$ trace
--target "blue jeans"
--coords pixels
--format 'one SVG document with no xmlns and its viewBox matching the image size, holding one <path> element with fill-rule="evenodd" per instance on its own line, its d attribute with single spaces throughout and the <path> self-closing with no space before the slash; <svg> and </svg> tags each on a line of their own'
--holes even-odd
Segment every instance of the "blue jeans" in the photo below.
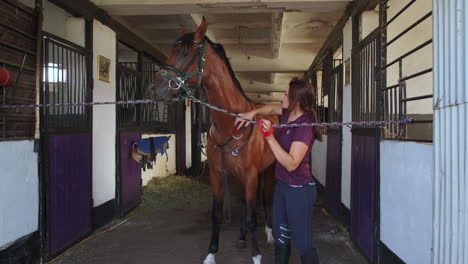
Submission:
<svg viewBox="0 0 468 264">
<path fill-rule="evenodd" d="M 316 200 L 317 193 L 315 183 L 306 184 L 301 186 L 294 186 L 278 181 L 275 189 L 273 205 L 273 215 L 272 219 L 274 239 L 277 244 L 283 247 L 289 246 L 291 238 L 293 239 L 296 246 L 302 255 L 306 253 L 311 248 L 313 248 L 312 231 L 313 206 Z"/>
</svg>

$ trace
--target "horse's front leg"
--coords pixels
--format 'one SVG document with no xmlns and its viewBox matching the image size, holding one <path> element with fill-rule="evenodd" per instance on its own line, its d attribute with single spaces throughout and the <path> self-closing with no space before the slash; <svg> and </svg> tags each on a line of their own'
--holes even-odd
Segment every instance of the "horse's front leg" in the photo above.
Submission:
<svg viewBox="0 0 468 264">
<path fill-rule="evenodd" d="M 261 256 L 256 235 L 256 229 L 257 225 L 256 218 L 256 206 L 257 194 L 258 178 L 258 174 L 255 170 L 255 172 L 250 172 L 247 176 L 247 181 L 245 185 L 246 203 L 247 207 L 246 208 L 246 225 L 248 230 L 251 234 L 252 240 L 252 258 L 254 264 L 261 264 Z"/>
<path fill-rule="evenodd" d="M 221 183 L 221 177 L 215 171 L 210 169 L 210 184 L 212 189 L 213 197 L 213 201 L 211 218 L 212 222 L 212 230 L 211 241 L 209 247 L 208 254 L 204 260 L 202 264 L 216 264 L 215 258 L 215 254 L 219 251 L 219 237 L 221 224 L 222 220 L 223 200 L 223 191 Z"/>
</svg>

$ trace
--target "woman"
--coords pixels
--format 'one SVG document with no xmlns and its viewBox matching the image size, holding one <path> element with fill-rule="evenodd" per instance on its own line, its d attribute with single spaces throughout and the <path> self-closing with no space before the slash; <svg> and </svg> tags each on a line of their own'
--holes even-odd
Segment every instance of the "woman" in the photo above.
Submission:
<svg viewBox="0 0 468 264">
<path fill-rule="evenodd" d="M 311 148 L 315 139 L 322 140 L 320 128 L 314 127 L 279 128 L 273 137 L 271 123 L 267 120 L 261 120 L 260 128 L 268 143 L 277 161 L 276 168 L 277 183 L 274 196 L 273 207 L 273 231 L 275 239 L 275 264 L 288 263 L 290 252 L 290 240 L 293 239 L 301 255 L 302 264 L 319 263 L 317 252 L 313 245 L 312 238 L 312 221 L 313 205 L 316 199 L 316 188 L 309 164 Z M 294 78 L 289 84 L 289 88 L 282 97 L 282 104 L 274 105 L 266 105 L 252 111 L 240 114 L 243 118 L 254 119 L 257 114 L 264 115 L 282 115 L 280 124 L 309 123 L 318 122 L 316 113 L 313 109 L 313 103 L 315 99 L 314 87 L 307 81 Z M 235 125 L 239 129 L 246 125 L 246 121 L 237 117 Z"/>
</svg>

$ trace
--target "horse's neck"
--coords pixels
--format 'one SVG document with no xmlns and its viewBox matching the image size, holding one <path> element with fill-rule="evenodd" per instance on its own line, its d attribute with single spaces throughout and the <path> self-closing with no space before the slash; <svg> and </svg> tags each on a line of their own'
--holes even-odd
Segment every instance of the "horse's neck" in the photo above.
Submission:
<svg viewBox="0 0 468 264">
<path fill-rule="evenodd" d="M 210 65 L 209 63 L 205 64 L 209 67 L 209 77 L 204 80 L 204 85 L 206 90 L 208 102 L 228 111 L 235 113 L 240 113 L 252 110 L 252 108 L 250 104 L 240 91 L 232 79 L 226 65 L 216 55 L 216 62 Z M 212 111 L 212 118 L 224 132 L 230 132 L 233 126 L 234 118 L 218 111 Z"/>
</svg>

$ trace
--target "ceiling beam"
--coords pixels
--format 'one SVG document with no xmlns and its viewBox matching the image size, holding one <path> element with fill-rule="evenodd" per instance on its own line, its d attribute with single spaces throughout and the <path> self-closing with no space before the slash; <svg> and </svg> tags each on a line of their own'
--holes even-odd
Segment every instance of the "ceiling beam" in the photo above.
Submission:
<svg viewBox="0 0 468 264">
<path fill-rule="evenodd" d="M 161 0 L 157 1 L 137 0 L 94 0 L 96 4 L 105 9 L 112 15 L 159 15 L 182 14 L 194 14 L 250 13 L 294 12 L 315 12 L 320 9 L 322 12 L 342 10 L 351 0 L 338 0 L 334 1 L 320 0 L 307 0 L 288 2 L 277 0 L 264 0 L 260 1 L 256 0 L 231 1 L 233 0 L 214 2 L 211 0 L 199 0 L 195 1 L 179 0 Z"/>
<path fill-rule="evenodd" d="M 104 10 L 88 0 L 82 0 L 78 1 L 74 0 L 51 0 L 49 1 L 73 14 L 77 14 L 82 16 L 87 19 L 95 19 L 99 21 L 103 24 L 114 30 L 118 38 L 135 48 L 141 51 L 144 51 L 151 55 L 156 59 L 162 62 L 166 61 L 166 56 L 152 45 L 114 19 Z"/>
<path fill-rule="evenodd" d="M 203 16 L 204 15 L 198 14 L 191 14 L 191 17 L 193 21 L 196 26 L 194 33 L 195 31 L 202 22 Z M 213 33 L 210 26 L 208 26 L 206 34 L 207 37 L 214 42 L 216 42 L 216 37 Z"/>
<path fill-rule="evenodd" d="M 275 80 L 276 73 L 273 73 L 273 72 L 269 74 L 269 80 L 268 80 L 270 84 L 272 84 L 276 81 Z"/>
<path fill-rule="evenodd" d="M 345 25 L 350 18 L 354 16 L 358 13 L 365 10 L 370 5 L 376 1 L 374 0 L 356 0 L 349 4 L 344 13 L 329 35 L 314 59 L 307 72 L 313 72 L 320 64 L 322 59 L 326 54 L 329 50 L 333 50 L 338 47 L 341 42 L 342 44 L 343 36 L 343 29 Z"/>
<path fill-rule="evenodd" d="M 216 2 L 212 0 L 93 0 L 94 3 L 98 5 L 115 4 L 141 4 L 162 5 L 185 4 L 190 4 L 210 6 L 232 6 L 236 5 L 239 6 L 252 5 L 259 6 L 267 4 L 281 4 L 285 2 L 284 0 L 225 0 Z M 336 2 L 350 2 L 353 0 L 296 0 L 293 2 L 304 4 L 313 3 Z"/>
<path fill-rule="evenodd" d="M 281 44 L 282 28 L 284 12 L 276 12 L 272 14 L 272 29 L 271 40 L 272 58 L 276 58 L 278 57 Z"/>
<path fill-rule="evenodd" d="M 217 35 L 208 30 L 209 34 L 207 34 L 213 41 L 217 43 L 221 43 L 225 46 L 230 45 L 239 45 L 239 38 L 234 38 L 216 37 L 216 41 L 211 38 Z M 241 39 L 242 45 L 268 44 L 267 45 L 272 43 L 272 39 L 264 38 L 245 37 Z M 292 40 L 282 41 L 283 44 L 302 45 L 311 44 L 311 46 L 317 44 L 317 40 L 304 39 L 302 40 L 298 40 L 296 41 Z M 157 36 L 153 36 L 150 40 L 154 43 L 163 44 L 174 44 L 174 39 L 157 38 Z M 279 45 L 278 50 L 275 59 L 279 54 Z M 141 27 L 137 27 L 137 28 L 141 30 Z"/>
</svg>

